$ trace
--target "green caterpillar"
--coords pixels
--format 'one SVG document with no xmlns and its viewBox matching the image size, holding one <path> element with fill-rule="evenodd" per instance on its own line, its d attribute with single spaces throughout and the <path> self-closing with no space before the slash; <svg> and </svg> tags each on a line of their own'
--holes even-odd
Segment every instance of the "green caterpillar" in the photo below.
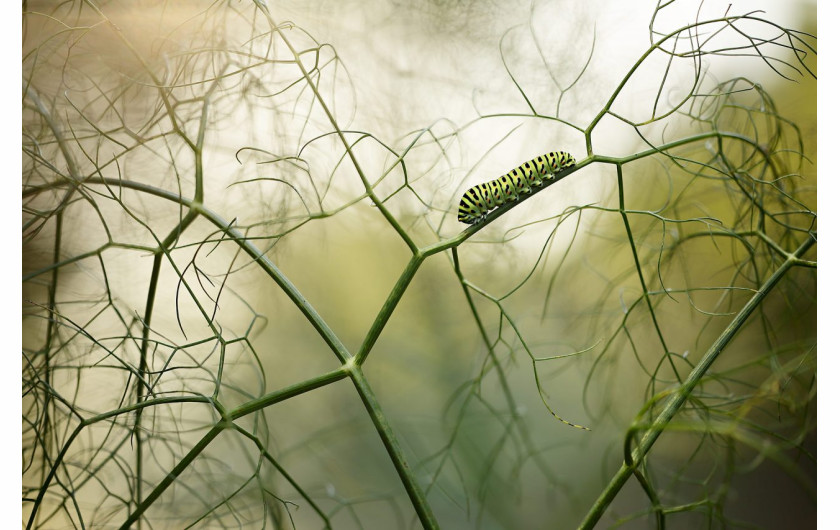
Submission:
<svg viewBox="0 0 840 530">
<path fill-rule="evenodd" d="M 466 191 L 460 201 L 458 212 L 458 221 L 469 224 L 473 224 L 484 219 L 492 209 L 517 200 L 521 194 L 530 192 L 532 187 L 541 186 L 543 180 L 553 180 L 556 174 L 562 170 L 574 166 L 576 162 L 574 157 L 568 153 L 560 151 L 548 153 L 526 162 L 496 180 L 474 186 Z"/>
</svg>

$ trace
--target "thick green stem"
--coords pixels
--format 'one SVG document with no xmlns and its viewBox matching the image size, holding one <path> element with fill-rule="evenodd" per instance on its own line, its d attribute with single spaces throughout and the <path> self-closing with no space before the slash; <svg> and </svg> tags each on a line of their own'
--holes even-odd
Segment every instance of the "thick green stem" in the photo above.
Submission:
<svg viewBox="0 0 840 530">
<path fill-rule="evenodd" d="M 816 241 L 815 237 L 809 237 L 796 251 L 788 255 L 787 258 L 738 313 L 724 331 L 712 345 L 676 392 L 672 394 L 659 415 L 650 426 L 632 454 L 632 462 L 623 464 L 596 501 L 580 526 L 581 530 L 593 528 L 618 493 L 651 449 L 660 435 L 682 407 L 687 399 L 723 350 L 782 277 L 793 267 L 798 265 L 799 260 Z"/>
<path fill-rule="evenodd" d="M 351 377 L 362 400 L 391 459 L 397 471 L 421 523 L 426 530 L 431 530 L 440 528 L 423 491 L 416 479 L 416 475 L 411 469 L 398 441 L 385 416 L 377 400 L 373 391 L 359 366 L 354 365 L 349 368 Z"/>
<path fill-rule="evenodd" d="M 409 285 L 415 274 L 424 260 L 425 255 L 415 255 L 409 262 L 386 300 L 368 332 L 358 352 L 354 358 L 355 363 L 360 366 L 363 364 L 373 346 L 383 330 L 386 324 Z"/>
</svg>

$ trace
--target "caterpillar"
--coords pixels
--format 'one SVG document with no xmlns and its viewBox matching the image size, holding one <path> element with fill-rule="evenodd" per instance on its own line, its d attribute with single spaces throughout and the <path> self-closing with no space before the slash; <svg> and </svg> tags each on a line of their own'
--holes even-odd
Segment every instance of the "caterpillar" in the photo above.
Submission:
<svg viewBox="0 0 840 530">
<path fill-rule="evenodd" d="M 551 152 L 528 161 L 499 178 L 495 180 L 477 185 L 467 190 L 462 197 L 458 209 L 458 221 L 469 224 L 473 224 L 483 220 L 490 211 L 507 203 L 518 200 L 520 195 L 530 192 L 532 187 L 542 186 L 543 180 L 553 180 L 556 174 L 562 170 L 574 166 L 576 162 L 574 157 L 566 152 Z"/>
</svg>

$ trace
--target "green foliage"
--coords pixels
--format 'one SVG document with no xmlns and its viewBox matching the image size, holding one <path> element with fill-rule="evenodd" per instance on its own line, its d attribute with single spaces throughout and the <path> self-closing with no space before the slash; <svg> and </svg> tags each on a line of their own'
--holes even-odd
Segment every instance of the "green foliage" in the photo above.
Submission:
<svg viewBox="0 0 840 530">
<path fill-rule="evenodd" d="M 407 133 L 412 93 L 366 102 L 363 77 L 312 30 L 297 26 L 306 16 L 278 4 L 223 2 L 195 7 L 162 2 L 146 6 L 145 17 L 121 2 L 24 3 L 23 19 L 23 515 L 26 528 L 440 528 L 591 528 L 604 518 L 619 526 L 805 525 L 814 518 L 816 451 L 816 216 L 815 141 L 804 124 L 746 71 L 797 81 L 811 95 L 816 39 L 758 14 L 707 13 L 698 2 L 659 1 L 650 19 L 646 49 L 622 70 L 600 69 L 597 42 L 610 40 L 569 5 L 536 2 L 521 12 L 525 24 L 492 36 L 502 54 L 491 83 L 476 90 L 467 71 L 445 86 L 473 98 L 472 117 L 448 116 Z M 484 218 L 461 232 L 457 203 L 469 186 L 540 153 L 568 149 L 578 163 L 517 200 L 477 209 Z M 424 6 L 436 29 L 452 27 L 451 41 L 492 18 L 491 10 L 456 24 L 459 5 Z M 398 68 L 427 94 L 418 63 Z M 585 49 L 572 52 L 578 31 L 591 33 Z M 724 76 L 726 60 L 737 60 L 738 74 Z M 448 103 L 442 95 L 431 104 L 435 115 Z M 413 28 L 427 19 L 406 17 Z"/>
</svg>

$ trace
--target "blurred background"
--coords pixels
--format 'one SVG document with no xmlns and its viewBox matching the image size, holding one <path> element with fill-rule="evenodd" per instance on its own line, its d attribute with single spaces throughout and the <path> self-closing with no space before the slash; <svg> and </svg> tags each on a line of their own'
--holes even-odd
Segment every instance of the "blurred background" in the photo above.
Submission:
<svg viewBox="0 0 840 530">
<path fill-rule="evenodd" d="M 457 205 L 463 192 L 549 150 L 624 159 L 620 191 L 615 166 L 601 159 L 585 165 L 457 244 L 424 260 L 362 367 L 442 528 L 576 528 L 621 464 L 628 428 L 646 422 L 782 261 L 773 245 L 790 252 L 816 231 L 816 81 L 798 61 L 780 27 L 816 34 L 816 2 L 634 2 L 266 2 L 149 2 L 23 2 L 23 518 L 32 528 L 118 527 L 219 419 L 213 398 L 228 410 L 342 366 L 316 328 L 240 243 L 246 239 L 297 288 L 352 355 L 358 351 L 412 256 L 407 239 L 420 248 L 454 241 L 467 226 L 456 222 Z M 816 526 L 816 267 L 793 267 L 742 329 L 654 448 L 645 466 L 672 528 L 720 527 L 805 528 Z M 149 506 L 138 528 L 325 528 L 420 528 L 414 509 L 354 386 L 343 380 L 266 407 L 236 422 L 260 444 L 228 428 Z M 655 528 L 650 498 L 632 478 L 608 509 L 599 527 Z M 749 147 L 710 136 L 655 155 L 655 147 L 724 130 L 756 140 Z M 691 27 L 698 22 L 754 11 L 755 19 Z M 132 403 L 172 398 L 138 412 Z M 284 468 L 286 476 L 264 460 L 265 452 Z M 798 56 L 816 73 L 815 56 Z M 684 26 L 659 48 L 651 44 Z M 553 415 L 592 430 L 570 428 Z M 816 246 L 804 258 L 816 264 Z"/>
</svg>

